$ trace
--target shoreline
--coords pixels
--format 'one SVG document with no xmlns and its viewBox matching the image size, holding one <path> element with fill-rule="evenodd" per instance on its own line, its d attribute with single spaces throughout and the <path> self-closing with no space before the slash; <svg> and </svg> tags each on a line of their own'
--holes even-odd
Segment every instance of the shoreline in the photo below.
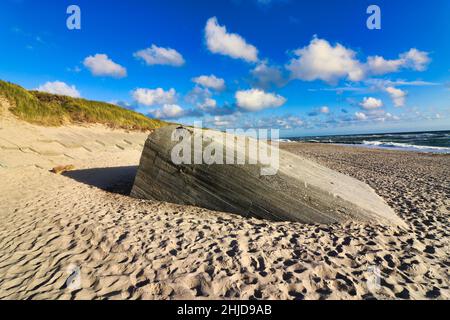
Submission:
<svg viewBox="0 0 450 320">
<path fill-rule="evenodd" d="M 441 130 L 439 131 L 429 131 L 386 133 L 354 134 L 348 135 L 330 135 L 320 136 L 298 137 L 292 137 L 284 139 L 280 139 L 280 142 L 286 141 L 308 143 L 319 143 L 341 145 L 348 146 L 363 147 L 372 149 L 395 150 L 444 154 L 450 154 L 450 130 Z"/>
<path fill-rule="evenodd" d="M 450 148 L 439 147 L 425 146 L 398 147 L 381 146 L 361 144 L 350 144 L 330 143 L 337 146 L 343 146 L 361 148 L 392 151 L 398 151 L 418 153 L 435 154 L 446 155 L 450 155 Z"/>
<path fill-rule="evenodd" d="M 423 146 L 413 145 L 409 146 L 399 147 L 380 146 L 367 144 L 357 143 L 352 144 L 350 143 L 336 143 L 303 141 L 295 140 L 283 139 L 279 139 L 279 144 L 286 143 L 316 144 L 329 145 L 337 146 L 350 147 L 370 149 L 390 151 L 412 152 L 415 153 L 435 154 L 444 155 L 450 155 L 450 148 L 443 147 Z"/>
</svg>

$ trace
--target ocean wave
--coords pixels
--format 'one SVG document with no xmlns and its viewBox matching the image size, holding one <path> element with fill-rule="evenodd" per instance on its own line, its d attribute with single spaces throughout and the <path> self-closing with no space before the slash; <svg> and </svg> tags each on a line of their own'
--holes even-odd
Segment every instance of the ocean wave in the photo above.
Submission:
<svg viewBox="0 0 450 320">
<path fill-rule="evenodd" d="M 295 142 L 297 142 L 289 139 L 281 138 L 279 139 L 273 139 L 274 141 L 281 142 L 290 143 Z"/>
<path fill-rule="evenodd" d="M 363 141 L 362 144 L 364 145 L 378 147 L 395 148 L 411 150 L 415 150 L 425 152 L 431 152 L 450 153 L 450 148 L 445 147 L 431 146 L 416 145 L 404 143 L 395 142 L 381 141 Z"/>
</svg>

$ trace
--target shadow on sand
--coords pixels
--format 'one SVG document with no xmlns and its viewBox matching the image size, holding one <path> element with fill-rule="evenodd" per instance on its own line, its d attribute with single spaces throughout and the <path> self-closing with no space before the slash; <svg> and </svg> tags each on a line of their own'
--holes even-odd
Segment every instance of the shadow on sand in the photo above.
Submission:
<svg viewBox="0 0 450 320">
<path fill-rule="evenodd" d="M 125 167 L 97 168 L 71 171 L 63 173 L 64 176 L 71 178 L 79 182 L 96 187 L 109 192 L 126 195 L 130 194 L 138 168 L 137 166 L 127 166 Z"/>
</svg>

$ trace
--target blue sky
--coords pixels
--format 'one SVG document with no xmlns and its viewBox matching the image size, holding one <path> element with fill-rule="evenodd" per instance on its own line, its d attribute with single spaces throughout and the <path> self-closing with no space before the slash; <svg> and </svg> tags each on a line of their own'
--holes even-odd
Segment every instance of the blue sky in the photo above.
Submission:
<svg viewBox="0 0 450 320">
<path fill-rule="evenodd" d="M 246 127 L 281 128 L 283 136 L 450 129 L 450 2 L 446 0 L 422 1 L 296 1 L 292 0 L 154 1 L 84 1 L 80 0 L 64 1 L 5 0 L 0 3 L 0 78 L 34 89 L 116 103 L 146 114 L 188 124 L 202 119 L 205 126 L 220 128 Z M 369 30 L 366 26 L 367 6 L 377 4 L 381 10 L 381 30 Z M 77 4 L 81 10 L 81 30 L 69 30 L 66 25 L 67 6 Z"/>
</svg>

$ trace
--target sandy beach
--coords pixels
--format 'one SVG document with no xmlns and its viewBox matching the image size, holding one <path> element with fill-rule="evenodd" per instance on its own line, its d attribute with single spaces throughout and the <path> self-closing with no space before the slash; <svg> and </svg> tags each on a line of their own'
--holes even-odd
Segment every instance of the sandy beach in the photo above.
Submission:
<svg viewBox="0 0 450 320">
<path fill-rule="evenodd" d="M 39 127 L 2 116 L 0 135 L 0 299 L 329 299 L 446 299 L 450 297 L 449 266 L 450 156 L 379 150 L 318 144 L 286 143 L 281 147 L 365 182 L 375 189 L 407 224 L 408 228 L 350 222 L 343 225 L 310 225 L 288 222 L 276 222 L 254 219 L 193 207 L 135 199 L 128 196 L 147 134 L 108 129 L 100 126 L 51 128 Z M 53 166 L 71 164 L 76 170 L 59 175 L 49 172 Z M 75 288 L 70 282 L 74 268 L 79 270 L 79 282 Z"/>
<path fill-rule="evenodd" d="M 4 49 L 0 51 L 0 300 L 146 300 L 150 312 L 186 318 L 274 316 L 294 305 L 293 314 L 302 317 L 304 300 L 414 300 L 450 301 L 450 1 L 291 1 L 287 0 L 145 1 L 44 1 L 4 0 L 0 2 L 0 33 Z"/>
</svg>

